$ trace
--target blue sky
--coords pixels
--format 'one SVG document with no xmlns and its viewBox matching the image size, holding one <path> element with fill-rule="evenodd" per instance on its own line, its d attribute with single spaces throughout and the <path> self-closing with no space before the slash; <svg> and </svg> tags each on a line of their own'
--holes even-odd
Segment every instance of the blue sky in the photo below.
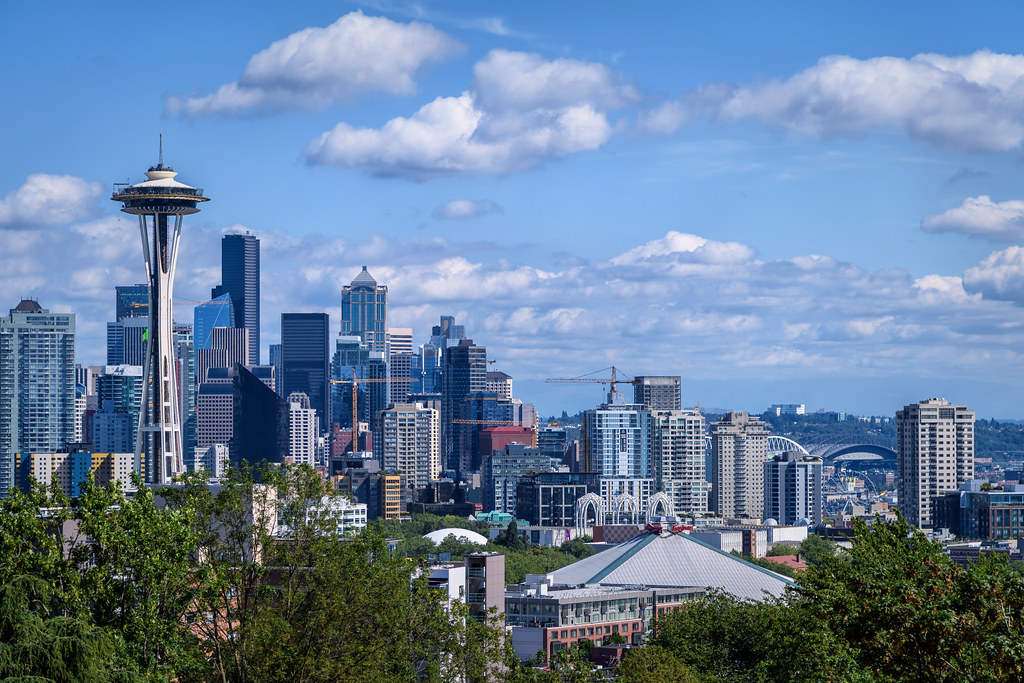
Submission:
<svg viewBox="0 0 1024 683">
<path fill-rule="evenodd" d="M 0 4 L 0 86 L 0 289 L 11 308 L 22 295 L 78 315 L 80 361 L 102 361 L 105 322 L 113 317 L 113 286 L 145 279 L 136 225 L 106 198 L 113 182 L 136 181 L 155 159 L 157 133 L 165 134 L 165 161 L 214 199 L 186 223 L 175 295 L 201 301 L 219 281 L 219 236 L 245 228 L 262 237 L 264 345 L 277 340 L 281 311 L 321 310 L 339 316 L 339 289 L 365 266 L 391 289 L 391 325 L 411 328 L 421 343 L 440 314 L 454 314 L 542 412 L 590 407 L 602 399 L 598 386 L 543 385 L 543 377 L 580 375 L 614 364 L 631 374 L 682 374 L 684 404 L 760 411 L 775 401 L 864 414 L 891 414 L 905 403 L 936 395 L 969 405 L 985 416 L 1023 419 L 1024 194 L 1020 182 L 1024 126 L 1024 56 L 1018 54 L 1021 10 L 1011 5 L 947 3 L 659 3 L 637 9 L 617 3 L 183 3 L 107 7 L 13 3 Z"/>
</svg>

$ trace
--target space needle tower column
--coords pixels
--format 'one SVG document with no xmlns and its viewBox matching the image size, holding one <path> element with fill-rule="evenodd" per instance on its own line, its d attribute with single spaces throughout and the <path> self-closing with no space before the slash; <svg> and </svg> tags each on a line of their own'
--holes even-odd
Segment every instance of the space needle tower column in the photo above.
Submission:
<svg viewBox="0 0 1024 683">
<path fill-rule="evenodd" d="M 149 301 L 149 315 L 141 406 L 135 449 L 141 460 L 148 453 L 146 479 L 155 484 L 165 484 L 184 469 L 183 446 L 173 334 L 172 292 L 177 253 L 183 216 L 198 213 L 197 203 L 208 201 L 201 190 L 178 182 L 174 170 L 163 164 L 162 139 L 159 162 L 145 173 L 149 180 L 133 185 L 115 185 L 112 200 L 122 202 L 122 212 L 138 215 L 148 279 Z"/>
</svg>

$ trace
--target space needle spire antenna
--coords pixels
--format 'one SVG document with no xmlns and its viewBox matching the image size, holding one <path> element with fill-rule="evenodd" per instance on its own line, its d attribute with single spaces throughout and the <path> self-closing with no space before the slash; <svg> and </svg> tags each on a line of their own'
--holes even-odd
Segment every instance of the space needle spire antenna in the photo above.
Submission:
<svg viewBox="0 0 1024 683">
<path fill-rule="evenodd" d="M 172 303 L 173 282 L 183 216 L 199 212 L 198 204 L 209 200 L 201 189 L 189 186 L 175 180 L 177 173 L 163 162 L 161 133 L 158 165 L 148 168 L 146 181 L 133 185 L 116 185 L 111 199 L 122 204 L 122 212 L 138 216 L 148 280 L 149 306 L 149 324 L 144 338 L 146 342 L 142 397 L 135 448 L 136 454 L 145 465 L 146 482 L 159 485 L 167 483 L 185 469 L 173 330 Z"/>
</svg>

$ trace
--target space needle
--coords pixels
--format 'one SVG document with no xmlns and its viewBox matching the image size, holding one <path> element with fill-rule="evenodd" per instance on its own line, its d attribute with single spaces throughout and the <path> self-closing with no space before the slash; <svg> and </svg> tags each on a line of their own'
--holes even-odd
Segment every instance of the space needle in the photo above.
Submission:
<svg viewBox="0 0 1024 683">
<path fill-rule="evenodd" d="M 173 332 L 172 289 L 183 216 L 199 212 L 198 204 L 209 200 L 200 189 L 189 186 L 175 180 L 177 173 L 163 162 L 161 135 L 159 161 L 146 172 L 148 180 L 134 185 L 116 185 L 111 199 L 122 203 L 122 212 L 138 216 L 148 279 L 149 315 L 141 406 L 135 448 L 141 463 L 146 451 L 152 455 L 146 464 L 146 479 L 155 484 L 169 483 L 175 474 L 184 471 L 183 446 Z"/>
</svg>

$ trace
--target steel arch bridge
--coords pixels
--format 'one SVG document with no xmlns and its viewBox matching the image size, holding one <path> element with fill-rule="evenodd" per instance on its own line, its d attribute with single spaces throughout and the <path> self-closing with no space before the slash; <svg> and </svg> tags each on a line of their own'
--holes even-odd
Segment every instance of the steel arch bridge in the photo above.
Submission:
<svg viewBox="0 0 1024 683">
<path fill-rule="evenodd" d="M 807 449 L 792 439 L 786 437 L 774 435 L 769 435 L 767 441 L 767 452 L 772 455 L 780 454 L 791 451 L 796 451 L 806 455 L 810 455 Z"/>
<path fill-rule="evenodd" d="M 855 443 L 832 441 L 813 445 L 810 449 L 810 453 L 819 457 L 826 461 L 836 462 L 865 461 L 875 461 L 881 464 L 888 464 L 895 465 L 897 456 L 895 451 L 888 443 Z"/>
</svg>

